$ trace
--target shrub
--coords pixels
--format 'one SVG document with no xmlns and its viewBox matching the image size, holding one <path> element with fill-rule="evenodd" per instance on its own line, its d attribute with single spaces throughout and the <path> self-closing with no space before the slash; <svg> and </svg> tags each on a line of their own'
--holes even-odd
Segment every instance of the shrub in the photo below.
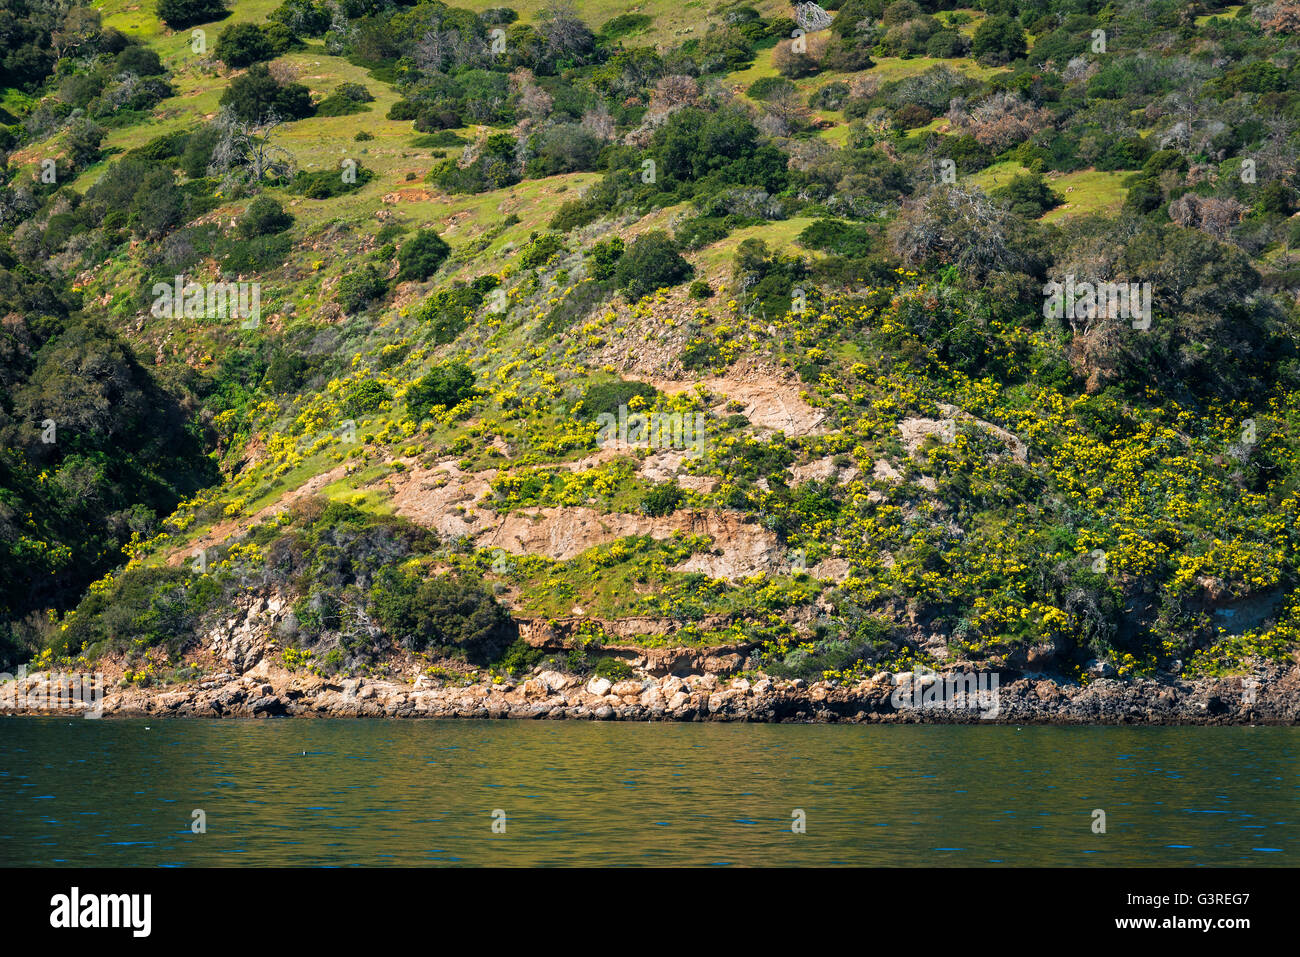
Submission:
<svg viewBox="0 0 1300 957">
<path fill-rule="evenodd" d="M 344 170 L 325 170 L 309 172 L 300 170 L 295 176 L 292 185 L 293 190 L 309 198 L 316 199 L 332 198 L 357 189 L 374 178 L 374 172 L 358 164 L 353 171 L 356 175 L 351 183 L 343 177 Z"/>
<path fill-rule="evenodd" d="M 989 16 L 979 24 L 974 33 L 971 44 L 971 54 L 980 61 L 997 65 L 1004 64 L 1023 57 L 1027 49 L 1024 31 L 1017 20 L 1008 15 Z"/>
<path fill-rule="evenodd" d="M 475 382 L 472 370 L 462 362 L 450 361 L 436 366 L 409 388 L 406 394 L 406 402 L 409 415 L 417 422 L 427 417 L 435 406 L 450 408 L 476 395 Z"/>
<path fill-rule="evenodd" d="M 563 248 L 563 244 L 559 237 L 550 233 L 539 235 L 534 235 L 522 250 L 520 264 L 525 268 L 535 268 L 543 266 L 549 261 L 552 256 Z"/>
<path fill-rule="evenodd" d="M 618 658 L 610 657 L 602 657 L 596 663 L 592 673 L 597 677 L 603 678 L 612 682 L 616 682 L 632 678 L 634 673 L 631 667 L 624 661 Z"/>
<path fill-rule="evenodd" d="M 659 393 L 653 386 L 642 382 L 618 380 L 613 382 L 588 385 L 581 398 L 583 414 L 594 417 L 603 414 L 617 414 L 621 406 L 627 405 L 633 397 L 640 396 L 649 403 L 658 397 Z"/>
<path fill-rule="evenodd" d="M 445 653 L 455 651 L 463 653 L 471 660 L 490 660 L 511 643 L 512 623 L 507 612 L 481 583 L 459 575 L 447 574 L 425 580 L 413 572 L 386 567 L 377 574 L 370 596 L 376 620 L 390 636 L 414 651 L 434 650 Z"/>
<path fill-rule="evenodd" d="M 714 291 L 710 286 L 707 281 L 699 279 L 692 282 L 689 288 L 689 294 L 692 298 L 701 300 L 710 298 L 714 295 Z"/>
<path fill-rule="evenodd" d="M 403 243 L 398 253 L 400 268 L 396 278 L 400 281 L 413 280 L 424 280 L 435 273 L 450 254 L 450 246 L 432 229 L 421 229 L 410 239 Z"/>
<path fill-rule="evenodd" d="M 675 285 L 691 277 L 694 269 L 679 253 L 670 236 L 665 231 L 652 231 L 641 236 L 629 246 L 618 264 L 615 275 L 619 288 L 623 290 L 630 302 L 634 301 L 660 288 Z"/>
<path fill-rule="evenodd" d="M 387 390 L 378 382 L 372 379 L 366 379 L 356 384 L 348 393 L 342 404 L 342 410 L 347 417 L 358 418 L 366 414 L 380 410 L 392 398 Z"/>
<path fill-rule="evenodd" d="M 275 199 L 265 196 L 259 196 L 252 201 L 238 220 L 238 229 L 240 236 L 246 239 L 261 236 L 277 234 L 286 230 L 293 224 L 294 220 Z"/>
<path fill-rule="evenodd" d="M 307 87 L 297 83 L 282 84 L 271 74 L 264 63 L 253 63 L 246 73 L 235 78 L 220 99 L 220 106 L 229 106 L 238 118 L 247 122 L 258 123 L 273 114 L 285 120 L 299 119 L 312 115 L 314 110 Z"/>
<path fill-rule="evenodd" d="M 684 497 L 684 492 L 676 482 L 667 482 L 653 486 L 643 496 L 641 502 L 641 509 L 647 515 L 653 517 L 660 517 L 676 511 Z"/>
<path fill-rule="evenodd" d="M 227 26 L 220 35 L 213 51 L 215 56 L 225 62 L 229 67 L 240 68 L 272 59 L 277 55 L 270 39 L 256 23 L 240 23 Z"/>
<path fill-rule="evenodd" d="M 222 0 L 158 0 L 155 10 L 159 18 L 170 27 L 177 29 L 221 19 L 229 13 Z"/>
<path fill-rule="evenodd" d="M 373 265 L 368 264 L 361 269 L 341 277 L 336 288 L 336 299 L 348 314 L 352 314 L 362 311 L 371 303 L 384 297 L 388 290 L 388 282 Z"/>
<path fill-rule="evenodd" d="M 621 238 L 616 237 L 611 239 L 598 242 L 593 246 L 588 256 L 591 262 L 591 275 L 598 280 L 612 279 L 615 274 L 618 262 L 625 251 L 625 244 Z"/>
</svg>

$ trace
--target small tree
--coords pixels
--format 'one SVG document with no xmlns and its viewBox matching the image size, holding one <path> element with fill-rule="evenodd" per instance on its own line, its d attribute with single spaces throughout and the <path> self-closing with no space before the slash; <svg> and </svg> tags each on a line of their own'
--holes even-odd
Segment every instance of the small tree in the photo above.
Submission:
<svg viewBox="0 0 1300 957">
<path fill-rule="evenodd" d="M 214 54 L 231 68 L 241 68 L 256 62 L 260 62 L 272 59 L 277 55 L 273 45 L 261 27 L 252 23 L 241 23 L 228 26 L 221 33 L 214 50 Z"/>
<path fill-rule="evenodd" d="M 412 280 L 424 280 L 435 273 L 450 254 L 450 246 L 432 229 L 421 229 L 414 237 L 403 244 L 397 254 L 400 267 L 397 277 L 399 281 Z"/>
<path fill-rule="evenodd" d="M 450 408 L 475 395 L 474 376 L 472 370 L 462 362 L 451 361 L 436 366 L 407 390 L 406 397 L 408 411 L 414 420 L 419 421 L 426 417 L 435 406 Z"/>
<path fill-rule="evenodd" d="M 241 236 L 246 239 L 283 232 L 291 226 L 294 220 L 275 199 L 264 196 L 259 196 L 253 200 L 238 221 L 238 229 Z"/>
<path fill-rule="evenodd" d="M 1027 48 L 1024 31 L 1017 20 L 1007 15 L 997 15 L 986 18 L 977 28 L 972 38 L 971 52 L 975 58 L 983 62 L 999 65 L 1021 58 L 1025 55 Z"/>
<path fill-rule="evenodd" d="M 222 19 L 228 12 L 223 0 L 158 0 L 155 13 L 172 29 L 178 29 L 201 23 L 206 23 Z"/>
<path fill-rule="evenodd" d="M 693 267 L 680 254 L 670 236 L 665 231 L 651 231 L 634 241 L 618 262 L 615 272 L 616 281 L 630 301 L 634 301 L 660 288 L 675 285 L 693 276 Z"/>
</svg>

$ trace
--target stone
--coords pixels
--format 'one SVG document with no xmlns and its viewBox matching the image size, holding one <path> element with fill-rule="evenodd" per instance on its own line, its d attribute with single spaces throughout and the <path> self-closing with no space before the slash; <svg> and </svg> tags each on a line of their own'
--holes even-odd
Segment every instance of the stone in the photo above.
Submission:
<svg viewBox="0 0 1300 957">
<path fill-rule="evenodd" d="M 598 697 L 602 697 L 609 693 L 612 683 L 606 679 L 597 677 L 590 680 L 585 688 L 589 693 Z"/>
</svg>

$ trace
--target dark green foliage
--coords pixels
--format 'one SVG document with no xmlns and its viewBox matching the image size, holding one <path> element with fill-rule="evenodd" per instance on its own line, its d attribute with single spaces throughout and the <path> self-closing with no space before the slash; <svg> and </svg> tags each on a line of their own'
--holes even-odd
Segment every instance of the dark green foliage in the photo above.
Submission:
<svg viewBox="0 0 1300 957">
<path fill-rule="evenodd" d="M 634 673 L 631 667 L 624 660 L 614 657 L 606 656 L 598 659 L 592 672 L 595 677 L 603 678 L 612 682 L 616 682 L 632 678 Z"/>
<path fill-rule="evenodd" d="M 293 224 L 293 217 L 285 211 L 279 203 L 270 197 L 260 196 L 252 201 L 238 220 L 239 235 L 246 239 L 275 234 L 285 231 Z"/>
<path fill-rule="evenodd" d="M 174 29 L 179 29 L 224 18 L 229 13 L 223 0 L 158 0 L 155 9 L 157 14 L 162 21 Z"/>
<path fill-rule="evenodd" d="M 588 254 L 591 274 L 596 280 L 606 280 L 614 277 L 618 263 L 625 251 L 625 243 L 621 238 L 616 237 L 597 242 Z"/>
<path fill-rule="evenodd" d="M 435 366 L 407 390 L 406 401 L 409 416 L 416 421 L 426 418 L 436 406 L 450 408 L 476 395 L 475 378 L 471 369 L 461 361 L 451 361 Z"/>
<path fill-rule="evenodd" d="M 634 396 L 639 396 L 651 403 L 658 398 L 659 394 L 655 388 L 647 383 L 633 381 L 617 380 L 613 382 L 592 384 L 587 387 L 581 398 L 583 415 L 594 418 L 602 414 L 618 414 L 621 407 L 626 406 Z"/>
<path fill-rule="evenodd" d="M 374 172 L 359 164 L 354 168 L 344 168 L 336 171 L 326 170 L 309 172 L 300 170 L 294 177 L 292 188 L 297 192 L 311 199 L 328 199 L 360 188 L 374 178 Z M 350 179 L 346 174 L 350 170 L 353 175 Z"/>
<path fill-rule="evenodd" d="M 343 83 L 316 105 L 316 116 L 342 116 L 368 111 L 367 103 L 373 102 L 374 98 L 363 84 L 356 83 Z"/>
<path fill-rule="evenodd" d="M 1059 205 L 1063 200 L 1062 196 L 1052 190 L 1049 184 L 1041 174 L 1027 173 L 1015 176 L 1007 185 L 993 190 L 989 196 L 1007 203 L 1012 212 L 1027 219 L 1037 219 L 1049 210 Z"/>
<path fill-rule="evenodd" d="M 265 64 L 255 63 L 248 68 L 247 72 L 235 78 L 220 99 L 220 105 L 229 107 L 239 119 L 253 123 L 260 123 L 273 115 L 285 120 L 293 120 L 312 115 L 314 111 L 308 88 L 298 83 L 281 84 L 270 73 Z"/>
<path fill-rule="evenodd" d="M 508 613 L 479 582 L 449 574 L 426 579 L 418 574 L 389 567 L 380 571 L 370 592 L 370 598 L 376 619 L 390 637 L 414 651 L 432 650 L 443 653 L 460 652 L 472 661 L 488 662 L 510 645 L 515 633 Z"/>
<path fill-rule="evenodd" d="M 405 241 L 398 252 L 399 270 L 397 277 L 398 281 L 424 280 L 435 273 L 450 254 L 450 246 L 432 229 L 421 229 L 410 239 Z"/>
<path fill-rule="evenodd" d="M 214 55 L 233 68 L 242 68 L 254 63 L 266 61 L 274 58 L 278 54 L 270 39 L 259 25 L 251 23 L 240 23 L 227 26 L 220 35 L 214 49 Z"/>
<path fill-rule="evenodd" d="M 386 296 L 388 291 L 388 280 L 371 264 L 367 264 L 360 269 L 345 275 L 340 278 L 335 291 L 335 298 L 348 314 L 359 312 Z"/>
<path fill-rule="evenodd" d="M 1024 56 L 1026 52 L 1025 34 L 1019 22 L 1010 16 L 1001 14 L 988 17 L 978 25 L 972 37 L 971 46 L 971 54 L 980 61 L 995 64 L 1004 64 Z"/>
<path fill-rule="evenodd" d="M 344 414 L 352 418 L 358 418 L 367 414 L 378 411 L 391 399 L 390 393 L 376 380 L 366 379 L 356 384 L 347 394 L 342 405 Z"/>
<path fill-rule="evenodd" d="M 652 231 L 637 238 L 627 249 L 619 261 L 615 273 L 617 284 L 630 301 L 635 301 L 661 288 L 675 285 L 690 278 L 694 269 L 679 253 L 671 237 L 664 231 Z"/>
<path fill-rule="evenodd" d="M 556 253 L 563 249 L 563 241 L 552 232 L 540 235 L 534 235 L 523 248 L 520 258 L 520 265 L 524 268 L 536 268 L 544 266 Z"/>
<path fill-rule="evenodd" d="M 676 482 L 666 482 L 655 485 L 644 494 L 641 501 L 641 510 L 647 515 L 654 517 L 664 516 L 676 510 L 686 495 Z"/>
</svg>

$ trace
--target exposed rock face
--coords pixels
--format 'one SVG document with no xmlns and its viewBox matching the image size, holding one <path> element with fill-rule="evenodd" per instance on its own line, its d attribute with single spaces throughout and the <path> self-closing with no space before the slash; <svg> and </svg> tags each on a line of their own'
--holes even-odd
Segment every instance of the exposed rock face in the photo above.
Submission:
<svg viewBox="0 0 1300 957">
<path fill-rule="evenodd" d="M 448 686 L 419 689 L 397 681 L 354 678 L 337 681 L 295 674 L 263 664 L 256 675 L 227 673 L 172 689 L 125 688 L 104 696 L 103 711 L 106 716 L 280 717 L 388 717 L 573 718 L 603 720 L 703 720 L 783 722 L 1153 724 L 1295 724 L 1300 718 L 1300 668 L 1271 666 L 1247 680 L 1237 677 L 1190 682 L 1122 681 L 1102 677 L 1084 686 L 1022 676 L 996 688 L 996 702 L 925 705 L 926 692 L 937 694 L 962 676 L 955 672 L 913 682 L 913 675 L 882 673 L 851 686 L 828 681 L 723 679 L 712 673 L 635 678 L 612 683 L 600 677 L 589 681 L 552 671 L 539 672 L 519 684 Z M 0 700 L 12 701 L 16 690 L 34 692 L 50 677 L 37 674 L 0 687 Z M 21 697 L 16 713 L 50 713 L 50 708 L 23 708 Z"/>
</svg>

